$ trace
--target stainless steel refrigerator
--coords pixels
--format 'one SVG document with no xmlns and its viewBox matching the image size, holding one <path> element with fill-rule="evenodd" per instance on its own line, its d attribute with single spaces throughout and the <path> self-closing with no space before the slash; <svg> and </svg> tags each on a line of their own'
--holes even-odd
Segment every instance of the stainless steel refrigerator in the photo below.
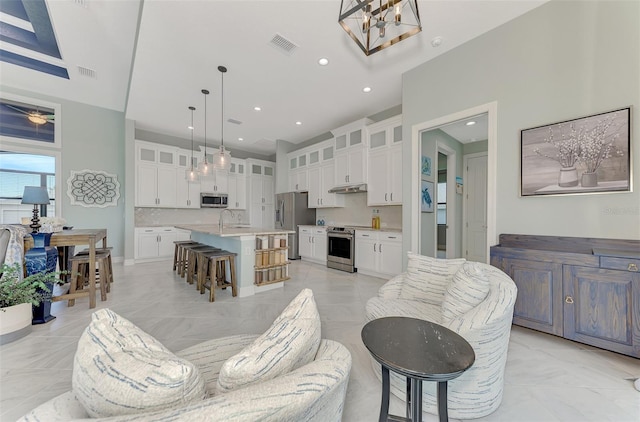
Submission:
<svg viewBox="0 0 640 422">
<path fill-rule="evenodd" d="M 288 243 L 289 246 L 288 253 L 288 259 L 299 259 L 299 225 L 316 225 L 316 210 L 308 207 L 308 192 L 289 192 L 285 193 L 276 194 L 275 229 L 295 230 L 295 233 L 289 234 Z"/>
</svg>

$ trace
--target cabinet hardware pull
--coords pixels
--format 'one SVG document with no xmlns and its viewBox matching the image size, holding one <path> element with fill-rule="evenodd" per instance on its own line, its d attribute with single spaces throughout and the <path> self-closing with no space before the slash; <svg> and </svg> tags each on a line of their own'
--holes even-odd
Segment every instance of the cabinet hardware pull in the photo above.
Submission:
<svg viewBox="0 0 640 422">
<path fill-rule="evenodd" d="M 387 195 L 389 194 L 385 193 L 385 203 L 387 200 Z"/>
<path fill-rule="evenodd" d="M 376 246 L 375 242 L 373 246 L 374 252 L 376 252 Z"/>
<path fill-rule="evenodd" d="M 570 296 L 566 296 L 565 298 L 565 302 L 568 304 L 573 304 L 574 302 L 573 298 Z"/>
<path fill-rule="evenodd" d="M 380 244 L 379 247 L 379 252 L 382 253 L 382 244 Z"/>
<path fill-rule="evenodd" d="M 638 272 L 638 265 L 634 263 L 629 263 L 628 266 L 628 271 L 637 272 Z"/>
<path fill-rule="evenodd" d="M 390 200 L 392 203 L 393 199 L 393 193 L 391 193 L 390 196 Z"/>
</svg>

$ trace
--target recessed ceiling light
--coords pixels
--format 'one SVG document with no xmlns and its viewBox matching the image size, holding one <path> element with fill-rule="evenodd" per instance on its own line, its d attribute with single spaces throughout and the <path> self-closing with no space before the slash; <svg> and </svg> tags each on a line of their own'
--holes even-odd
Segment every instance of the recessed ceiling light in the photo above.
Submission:
<svg viewBox="0 0 640 422">
<path fill-rule="evenodd" d="M 476 124 L 476 122 L 474 121 L 470 121 L 466 123 L 467 126 L 471 126 Z"/>
<path fill-rule="evenodd" d="M 440 46 L 441 45 L 443 41 L 442 37 L 439 36 L 432 38 L 431 43 L 432 47 L 436 48 Z"/>
<path fill-rule="evenodd" d="M 371 91 L 371 87 L 365 87 L 361 90 L 366 93 L 372 92 Z"/>
<path fill-rule="evenodd" d="M 261 111 L 261 107 L 257 106 L 255 106 L 254 109 L 256 111 Z"/>
<path fill-rule="evenodd" d="M 193 130 L 195 128 L 192 126 L 188 126 L 189 131 L 190 130 Z"/>
<path fill-rule="evenodd" d="M 298 125 L 302 125 L 302 122 L 300 121 L 296 121 L 296 123 L 294 124 Z"/>
<path fill-rule="evenodd" d="M 244 140 L 241 136 L 240 138 L 239 136 L 238 141 L 243 141 Z"/>
<path fill-rule="evenodd" d="M 328 65 L 329 61 L 327 58 L 321 58 L 318 60 L 318 64 L 322 66 L 324 66 Z"/>
</svg>

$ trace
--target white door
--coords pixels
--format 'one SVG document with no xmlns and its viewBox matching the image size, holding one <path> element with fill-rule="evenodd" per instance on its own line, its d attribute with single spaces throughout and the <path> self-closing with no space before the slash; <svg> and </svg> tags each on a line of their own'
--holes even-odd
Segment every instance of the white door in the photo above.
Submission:
<svg viewBox="0 0 640 422">
<path fill-rule="evenodd" d="M 312 228 L 301 228 L 299 234 L 299 254 L 302 258 L 313 259 Z"/>
<path fill-rule="evenodd" d="M 158 206 L 163 207 L 176 207 L 176 169 L 173 167 L 166 167 L 158 166 L 157 170 L 158 174 L 157 178 L 158 186 L 157 188 L 158 192 Z"/>
<path fill-rule="evenodd" d="M 157 167 L 153 164 L 141 164 L 139 163 L 136 168 L 137 176 L 137 180 L 136 204 L 139 206 L 157 206 Z"/>
<path fill-rule="evenodd" d="M 389 149 L 381 149 L 369 154 L 369 161 L 368 166 L 369 170 L 367 190 L 367 202 L 369 206 L 374 205 L 386 205 L 389 199 L 388 184 L 388 179 L 390 176 L 387 168 Z"/>
<path fill-rule="evenodd" d="M 308 176 L 308 208 L 316 208 L 320 207 L 320 200 L 322 196 L 321 191 L 322 182 L 321 177 L 321 171 L 320 167 L 316 167 L 309 169 Z M 333 167 L 331 169 L 333 172 Z M 333 174 L 330 176 L 333 177 Z"/>
<path fill-rule="evenodd" d="M 153 258 L 158 257 L 158 233 L 151 229 L 147 229 L 145 233 L 140 232 L 136 233 L 137 237 L 137 252 L 135 258 L 140 259 Z"/>
<path fill-rule="evenodd" d="M 486 154 L 465 157 L 467 162 L 464 188 L 466 192 L 464 194 L 466 222 L 465 227 L 465 243 L 466 259 L 472 261 L 483 262 L 487 262 L 486 250 L 487 246 L 487 155 Z"/>
<path fill-rule="evenodd" d="M 349 152 L 349 168 L 348 183 L 350 184 L 363 183 L 365 179 L 365 152 L 364 148 L 357 148 Z"/>
<path fill-rule="evenodd" d="M 387 275 L 394 276 L 400 274 L 402 271 L 402 243 L 393 241 L 385 242 L 381 241 L 378 245 L 378 250 L 380 254 L 380 265 L 379 272 L 389 274 Z"/>
</svg>

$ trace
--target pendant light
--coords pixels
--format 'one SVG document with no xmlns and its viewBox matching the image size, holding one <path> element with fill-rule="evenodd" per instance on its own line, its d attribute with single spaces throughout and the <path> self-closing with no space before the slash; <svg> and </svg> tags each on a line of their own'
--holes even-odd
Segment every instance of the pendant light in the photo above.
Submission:
<svg viewBox="0 0 640 422">
<path fill-rule="evenodd" d="M 189 165 L 185 172 L 185 177 L 188 182 L 193 183 L 199 183 L 199 176 L 197 168 L 193 166 L 194 158 L 194 133 L 193 135 L 194 127 L 194 112 L 196 108 L 192 106 L 188 107 L 191 112 L 191 124 L 189 128 L 191 132 L 191 157 Z"/>
<path fill-rule="evenodd" d="M 213 174 L 213 166 L 208 162 L 207 155 L 207 96 L 210 92 L 205 89 L 200 90 L 204 95 L 205 100 L 204 105 L 204 156 L 203 160 L 199 163 L 197 168 L 199 173 L 200 177 L 211 177 Z"/>
<path fill-rule="evenodd" d="M 231 157 L 229 152 L 225 150 L 224 145 L 224 75 L 227 71 L 227 68 L 223 66 L 218 66 L 218 70 L 220 71 L 221 75 L 221 144 L 218 152 L 214 155 L 213 162 L 213 167 L 218 170 L 223 170 L 228 171 L 230 167 L 231 163 Z"/>
</svg>

